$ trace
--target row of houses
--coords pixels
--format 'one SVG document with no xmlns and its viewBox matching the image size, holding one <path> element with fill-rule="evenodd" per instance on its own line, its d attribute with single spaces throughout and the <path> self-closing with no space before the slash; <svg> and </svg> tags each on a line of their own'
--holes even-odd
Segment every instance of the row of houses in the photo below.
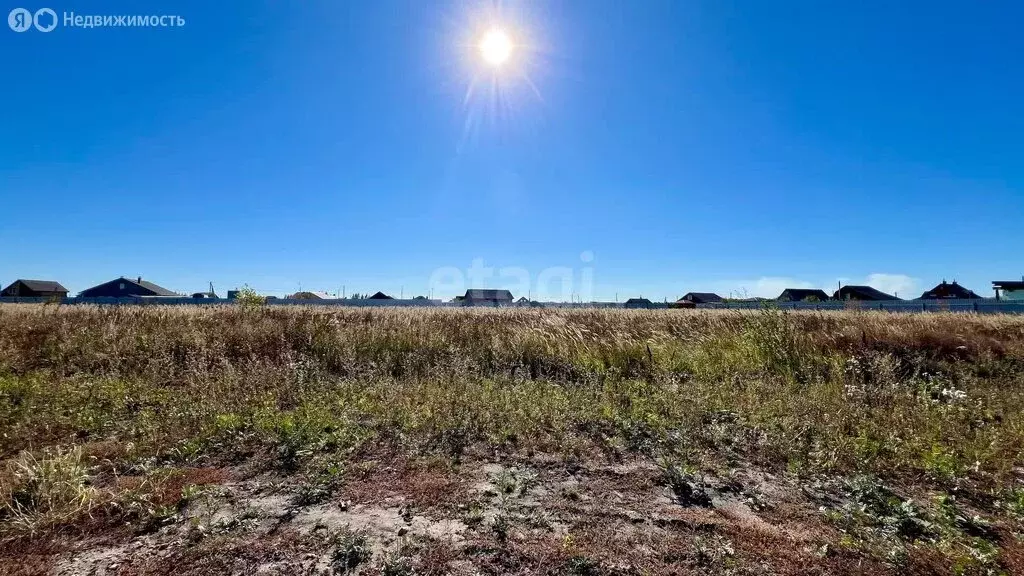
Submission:
<svg viewBox="0 0 1024 576">
<path fill-rule="evenodd" d="M 77 296 L 84 298 L 136 297 L 145 298 L 181 298 L 190 296 L 172 291 L 140 277 L 133 279 L 123 276 L 82 291 Z M 870 286 L 858 285 L 841 286 L 831 296 L 819 289 L 787 288 L 774 300 L 781 302 L 872 301 L 900 301 L 898 297 L 880 291 Z M 0 297 L 37 297 L 62 299 L 68 297 L 68 290 L 57 281 L 18 279 L 0 291 Z M 453 302 L 465 305 L 528 305 L 532 302 L 523 296 L 514 302 L 510 291 L 498 289 L 470 289 L 463 295 L 455 297 Z M 978 294 L 954 281 L 943 281 L 915 300 L 960 300 L 983 299 Z M 1024 277 L 1019 281 L 992 281 L 996 300 L 1024 302 Z M 687 308 L 702 304 L 716 304 L 730 301 L 714 293 L 690 292 L 674 303 L 675 307 Z M 287 297 L 294 300 L 320 300 L 333 299 L 329 294 L 313 292 L 298 292 Z M 653 302 L 644 298 L 630 298 L 625 303 L 626 308 L 641 308 L 653 306 Z M 218 298 L 211 285 L 207 291 L 192 293 L 190 297 L 198 299 Z M 394 298 L 381 291 L 365 298 L 371 300 L 393 300 Z M 232 300 L 238 292 L 233 290 L 226 294 Z M 427 300 L 422 295 L 413 300 Z M 744 299 L 748 301 L 759 301 L 768 299 Z"/>
<path fill-rule="evenodd" d="M 189 297 L 197 299 L 218 298 L 211 284 L 208 291 L 185 294 L 180 294 L 144 279 L 140 276 L 133 279 L 123 276 L 84 290 L 77 295 L 81 298 L 123 298 L 127 297 L 148 298 L 176 298 Z M 64 299 L 68 297 L 68 290 L 58 281 L 18 279 L 0 291 L 0 298 L 23 298 L 27 297 Z M 512 293 L 507 290 L 472 289 L 466 291 L 465 295 L 457 296 L 453 301 L 469 305 L 504 305 L 513 303 Z M 286 299 L 311 301 L 337 299 L 327 293 L 306 291 L 300 291 L 285 297 Z M 395 300 L 392 296 L 379 291 L 364 298 L 368 300 Z M 233 299 L 238 295 L 238 290 L 228 290 L 227 295 L 228 299 Z M 417 296 L 412 300 L 428 300 L 423 296 Z M 520 298 L 520 303 L 529 302 L 524 298 Z"/>
<path fill-rule="evenodd" d="M 757 298 L 737 299 L 726 299 L 714 293 L 692 292 L 685 295 L 674 303 L 675 307 L 685 308 L 694 307 L 698 304 L 718 304 L 730 301 L 750 302 L 765 301 L 793 302 L 863 301 L 867 302 L 904 301 L 896 296 L 885 293 L 873 287 L 864 285 L 843 285 L 831 295 L 820 289 L 786 288 L 774 299 Z M 984 299 L 980 295 L 954 281 L 950 282 L 944 280 L 914 300 L 969 300 Z M 1002 301 L 1024 301 L 1024 277 L 1019 281 L 993 281 L 994 299 Z M 626 302 L 626 307 L 646 307 L 652 305 L 651 301 L 641 298 L 632 298 Z"/>
<path fill-rule="evenodd" d="M 464 295 L 456 296 L 451 302 L 468 305 L 507 305 L 515 303 L 521 304 L 530 303 L 528 299 L 522 298 L 514 302 L 510 290 L 470 289 Z M 303 300 L 307 301 L 338 300 L 337 296 L 322 292 L 301 291 L 284 297 L 288 300 Z M 377 301 L 395 300 L 394 297 L 379 291 L 372 295 L 363 297 L 356 296 L 355 299 Z M 410 299 L 414 301 L 428 301 L 426 296 L 417 296 Z M 228 299 L 235 298 L 237 291 L 228 291 Z"/>
<path fill-rule="evenodd" d="M 121 277 L 81 291 L 77 296 L 82 297 L 180 297 L 184 296 L 138 277 L 134 279 Z M 69 295 L 67 288 L 55 281 L 18 279 L 3 289 L 0 293 L 0 297 L 30 297 L 65 298 Z M 212 289 L 208 292 L 198 292 L 191 295 L 197 298 L 208 297 L 217 298 Z"/>
</svg>

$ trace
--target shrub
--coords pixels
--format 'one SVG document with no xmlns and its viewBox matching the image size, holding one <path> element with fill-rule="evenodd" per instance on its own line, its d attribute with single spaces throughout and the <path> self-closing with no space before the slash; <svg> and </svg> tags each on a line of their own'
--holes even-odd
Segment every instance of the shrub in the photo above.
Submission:
<svg viewBox="0 0 1024 576">
<path fill-rule="evenodd" d="M 261 307 L 266 303 L 266 297 L 259 294 L 252 288 L 246 285 L 239 289 L 235 299 L 237 304 L 239 305 L 244 309 L 249 309 Z"/>
<path fill-rule="evenodd" d="M 46 451 L 39 458 L 25 451 L 13 462 L 13 481 L 7 488 L 0 517 L 6 517 L 11 524 L 24 531 L 33 532 L 43 527 L 75 519 L 93 506 L 97 492 L 89 483 L 89 470 L 82 460 L 81 449 L 62 450 L 58 448 Z"/>
</svg>

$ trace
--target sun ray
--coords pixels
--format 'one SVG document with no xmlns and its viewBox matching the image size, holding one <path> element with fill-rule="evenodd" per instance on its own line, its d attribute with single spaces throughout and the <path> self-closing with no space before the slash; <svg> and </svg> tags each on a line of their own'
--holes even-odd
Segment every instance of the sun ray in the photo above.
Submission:
<svg viewBox="0 0 1024 576">
<path fill-rule="evenodd" d="M 535 83 L 530 79 L 529 75 L 524 72 L 521 75 L 522 80 L 526 83 L 537 98 L 537 99 L 543 103 L 544 99 Z"/>
<path fill-rule="evenodd" d="M 464 108 L 469 105 L 478 82 L 478 76 L 473 76 L 467 85 L 465 96 L 463 100 L 463 106 Z"/>
</svg>

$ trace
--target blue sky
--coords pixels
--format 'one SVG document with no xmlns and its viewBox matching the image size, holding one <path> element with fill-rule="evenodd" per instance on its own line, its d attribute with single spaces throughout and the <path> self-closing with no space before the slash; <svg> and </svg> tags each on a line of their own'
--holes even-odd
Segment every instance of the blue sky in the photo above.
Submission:
<svg viewBox="0 0 1024 576">
<path fill-rule="evenodd" d="M 198 291 L 212 280 L 219 292 L 245 283 L 271 294 L 304 290 L 452 295 L 454 282 L 437 286 L 438 275 L 463 270 L 467 282 L 475 259 L 496 270 L 485 286 L 558 292 L 544 281 L 568 269 L 572 292 L 603 300 L 641 295 L 659 300 L 703 290 L 773 296 L 786 285 L 833 288 L 842 279 L 914 296 L 946 277 L 990 295 L 989 281 L 1024 275 L 1024 62 L 1024 7 L 1015 2 L 778 2 L 567 0 L 492 3 L 379 0 L 374 2 L 146 2 L 53 2 L 46 4 L 60 14 L 175 14 L 186 19 L 183 28 L 67 28 L 19 33 L 0 27 L 0 111 L 0 283 L 20 278 L 57 279 L 75 292 L 117 276 L 142 276 L 176 291 Z M 516 45 L 508 67 L 486 68 L 472 43 L 492 24 L 506 29 Z M 523 275 L 499 276 L 502 268 L 517 268 Z"/>
</svg>

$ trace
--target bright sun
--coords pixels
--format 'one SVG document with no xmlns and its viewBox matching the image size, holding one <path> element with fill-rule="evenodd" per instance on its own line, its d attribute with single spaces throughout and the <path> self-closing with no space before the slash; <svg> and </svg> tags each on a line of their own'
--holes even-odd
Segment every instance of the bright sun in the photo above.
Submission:
<svg viewBox="0 0 1024 576">
<path fill-rule="evenodd" d="M 480 44 L 481 55 L 486 62 L 492 66 L 498 67 L 507 61 L 511 54 L 513 46 L 508 36 L 502 30 L 494 28 L 490 30 L 484 35 Z"/>
</svg>

